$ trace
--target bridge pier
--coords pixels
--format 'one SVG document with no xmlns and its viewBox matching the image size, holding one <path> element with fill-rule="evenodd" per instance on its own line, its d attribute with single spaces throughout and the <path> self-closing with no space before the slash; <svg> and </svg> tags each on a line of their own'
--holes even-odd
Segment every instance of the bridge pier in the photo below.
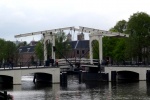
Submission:
<svg viewBox="0 0 150 100">
<path fill-rule="evenodd" d="M 144 66 L 140 67 L 134 66 L 125 67 L 121 66 L 122 67 L 117 67 L 113 66 L 115 67 L 104 67 L 105 73 L 108 73 L 109 75 L 109 81 L 113 81 L 117 79 L 118 78 L 117 74 L 118 75 L 117 73 L 124 72 L 124 75 L 126 74 L 128 75 L 124 77 L 124 76 L 122 78 L 130 78 L 131 80 L 134 79 L 132 80 L 146 81 L 150 81 L 150 67 L 142 67 Z M 130 76 L 131 74 L 131 78 Z"/>
<path fill-rule="evenodd" d="M 14 72 L 13 79 L 13 84 L 16 85 L 20 85 L 21 83 L 21 79 L 22 75 L 21 74 L 21 70 L 19 73 L 19 71 L 15 73 Z"/>
<path fill-rule="evenodd" d="M 117 72 L 115 71 L 111 71 L 111 80 L 112 82 L 116 82 L 117 80 Z"/>
<path fill-rule="evenodd" d="M 150 82 L 150 70 L 147 70 L 146 74 L 146 78 L 147 82 Z"/>
</svg>

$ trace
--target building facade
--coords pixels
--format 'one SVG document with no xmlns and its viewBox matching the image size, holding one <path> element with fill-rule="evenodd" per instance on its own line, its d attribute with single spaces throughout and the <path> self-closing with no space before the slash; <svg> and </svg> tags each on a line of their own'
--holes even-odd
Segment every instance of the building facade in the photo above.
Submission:
<svg viewBox="0 0 150 100">
<path fill-rule="evenodd" d="M 82 33 L 77 35 L 78 39 L 77 37 L 78 40 L 76 41 L 72 41 L 72 35 L 70 34 L 67 35 L 68 42 L 71 48 L 67 51 L 65 52 L 67 52 L 64 56 L 67 58 L 89 58 L 89 40 L 84 40 L 84 34 Z M 35 53 L 35 47 L 38 42 L 36 41 L 31 41 L 29 45 L 25 46 L 21 46 L 18 50 L 19 54 L 18 61 L 19 64 L 17 65 L 21 65 L 25 66 L 34 64 L 33 63 L 33 59 L 35 63 L 36 62 L 38 62 L 39 61 Z"/>
</svg>

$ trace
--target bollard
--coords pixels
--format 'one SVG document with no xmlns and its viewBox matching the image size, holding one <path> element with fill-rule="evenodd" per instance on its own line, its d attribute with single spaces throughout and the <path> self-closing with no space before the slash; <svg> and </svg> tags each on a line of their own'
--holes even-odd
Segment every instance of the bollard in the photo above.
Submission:
<svg viewBox="0 0 150 100">
<path fill-rule="evenodd" d="M 35 84 L 36 82 L 36 73 L 34 73 L 33 83 Z"/>
<path fill-rule="evenodd" d="M 80 70 L 78 74 L 79 82 L 79 84 L 81 84 L 81 80 L 82 70 Z"/>
<path fill-rule="evenodd" d="M 61 83 L 60 81 L 61 85 L 61 86 L 66 87 L 67 85 L 67 73 L 66 72 L 62 72 L 60 76 L 61 80 L 60 78 Z"/>
<path fill-rule="evenodd" d="M 7 100 L 7 91 L 4 91 L 4 100 Z"/>
<path fill-rule="evenodd" d="M 109 80 L 109 74 L 107 73 L 105 73 L 105 78 L 108 83 Z"/>
<path fill-rule="evenodd" d="M 67 73 L 65 71 L 63 74 L 64 79 L 64 83 L 67 84 Z"/>
<path fill-rule="evenodd" d="M 150 70 L 147 70 L 146 75 L 146 81 L 149 82 L 150 82 Z"/>
<path fill-rule="evenodd" d="M 62 85 L 62 71 L 60 74 L 60 85 Z"/>
</svg>

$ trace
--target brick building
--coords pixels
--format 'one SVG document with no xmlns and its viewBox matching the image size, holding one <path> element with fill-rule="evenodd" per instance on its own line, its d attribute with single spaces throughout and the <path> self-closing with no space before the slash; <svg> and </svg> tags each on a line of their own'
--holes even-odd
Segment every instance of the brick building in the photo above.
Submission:
<svg viewBox="0 0 150 100">
<path fill-rule="evenodd" d="M 18 52 L 19 56 L 18 57 L 18 65 L 23 65 L 24 66 L 31 65 L 32 62 L 33 64 L 32 60 L 37 61 L 38 60 L 36 56 L 34 50 L 35 52 L 34 48 L 35 50 L 35 46 L 37 43 L 37 41 L 31 41 L 29 45 L 25 46 L 23 46 L 19 47 Z"/>
<path fill-rule="evenodd" d="M 71 34 L 68 34 L 67 37 L 68 41 L 69 39 L 69 44 L 71 48 L 68 52 L 67 50 L 67 54 L 63 56 L 66 56 L 68 58 L 88 58 L 89 56 L 89 40 L 84 40 L 84 34 L 82 33 L 80 34 L 78 34 L 77 39 L 79 40 L 75 41 L 72 41 L 71 36 L 72 38 Z M 25 66 L 26 65 L 31 64 L 33 57 L 34 59 L 34 61 L 37 62 L 38 60 L 35 53 L 35 47 L 37 43 L 37 41 L 31 41 L 29 45 L 27 46 L 22 46 L 18 49 L 19 55 L 18 62 Z"/>
<path fill-rule="evenodd" d="M 67 55 L 68 58 L 73 58 L 77 57 L 80 58 L 85 57 L 83 58 L 88 58 L 89 54 L 88 50 L 89 52 L 89 40 L 78 40 L 76 41 L 70 41 L 69 44 L 71 48 L 71 49 Z"/>
</svg>

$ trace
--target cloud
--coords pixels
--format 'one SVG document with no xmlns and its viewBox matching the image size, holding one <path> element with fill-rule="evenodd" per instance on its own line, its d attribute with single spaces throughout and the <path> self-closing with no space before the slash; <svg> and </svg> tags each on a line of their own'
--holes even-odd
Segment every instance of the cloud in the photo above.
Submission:
<svg viewBox="0 0 150 100">
<path fill-rule="evenodd" d="M 137 12 L 138 11 L 143 11 L 149 14 L 150 12 L 149 8 L 150 10 L 149 1 L 147 0 L 95 0 L 45 0 L 1 0 L 0 7 L 0 38 L 3 38 L 7 40 L 15 40 L 14 35 L 26 33 L 31 32 L 46 30 L 63 27 L 74 26 L 83 26 L 87 27 L 98 28 L 104 30 L 108 30 L 113 27 L 116 23 L 118 21 L 123 19 L 128 20 L 128 19 L 132 14 Z M 24 39 L 30 41 L 34 37 L 30 38 Z M 39 39 L 39 37 L 36 38 Z"/>
</svg>

